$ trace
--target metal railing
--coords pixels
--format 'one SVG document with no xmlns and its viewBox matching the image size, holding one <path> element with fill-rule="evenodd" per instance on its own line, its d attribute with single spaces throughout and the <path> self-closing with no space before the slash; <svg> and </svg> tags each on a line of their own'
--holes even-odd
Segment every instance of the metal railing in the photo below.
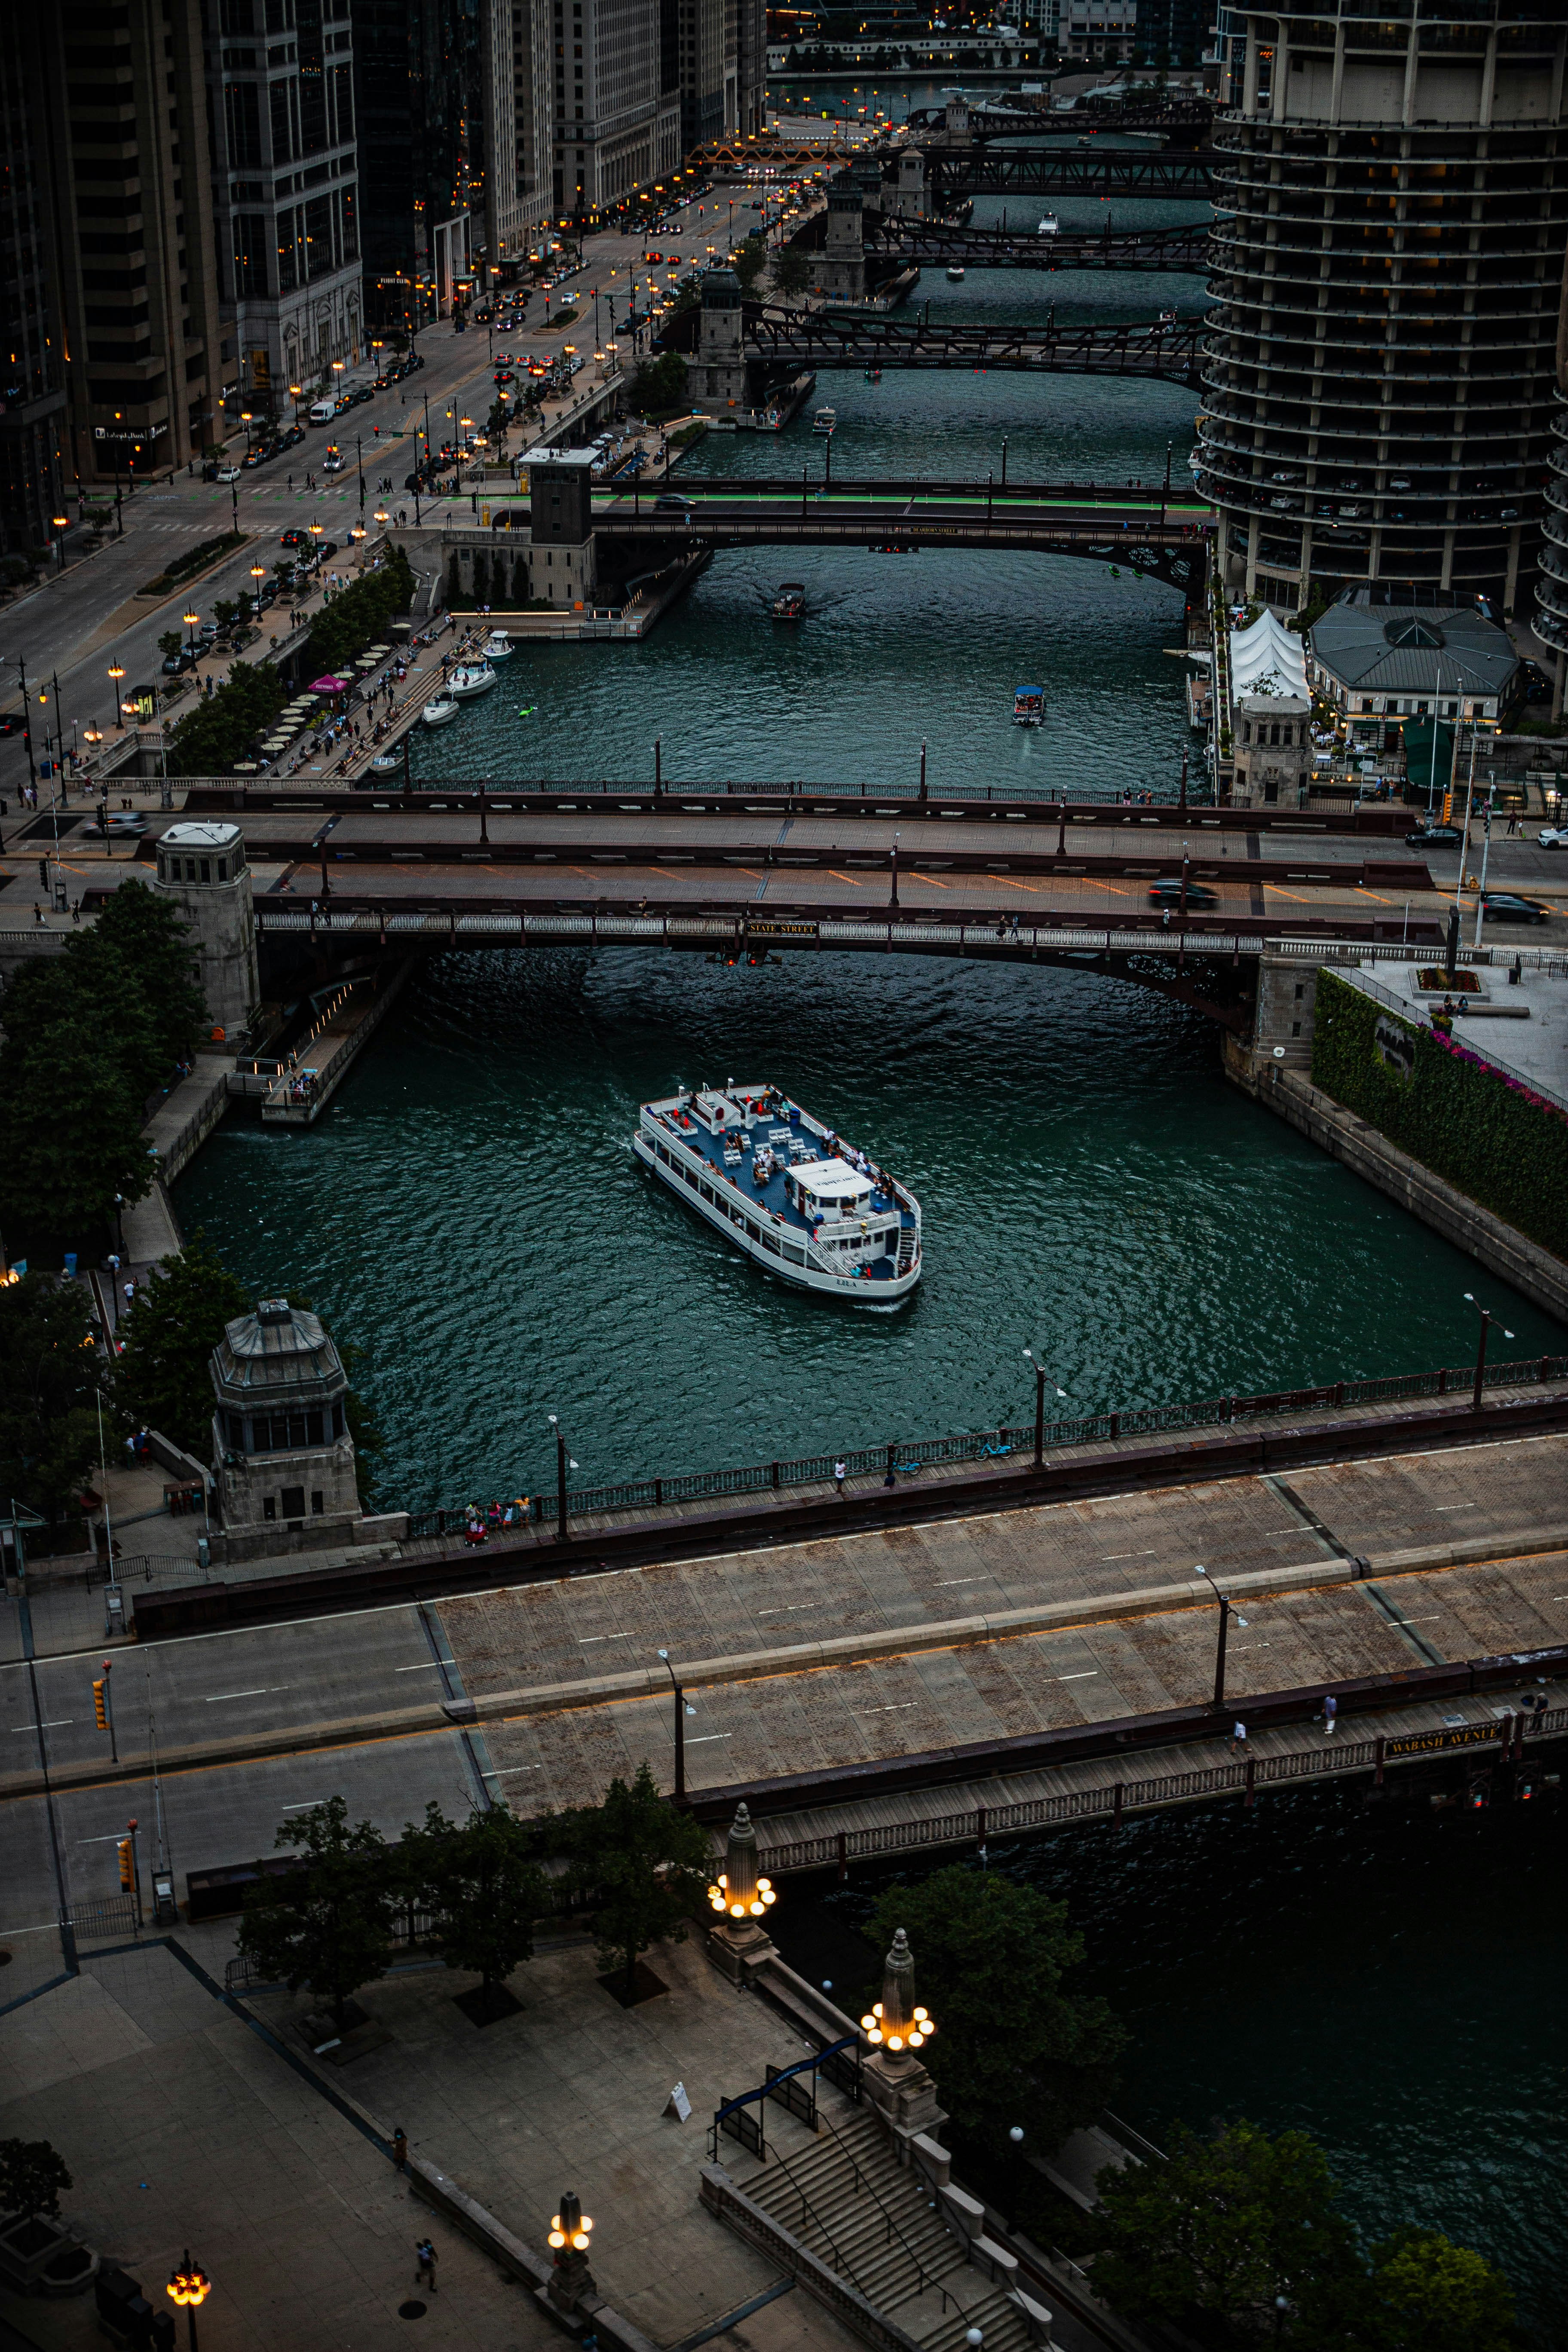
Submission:
<svg viewBox="0 0 1568 2352">
<path fill-rule="evenodd" d="M 569 1490 L 565 1500 L 569 1517 L 663 1508 L 672 1505 L 806 1486 L 827 1486 L 841 1462 L 847 1479 L 910 1475 L 931 1465 L 1017 1461 L 1033 1454 L 1036 1432 L 1032 1422 L 945 1436 L 826 1451 L 804 1457 Z M 1237 1394 L 1172 1405 L 1119 1409 L 1043 1425 L 1041 1453 L 1127 1438 L 1215 1427 L 1294 1412 L 1462 1394 L 1473 1386 L 1474 1364 L 1408 1375 L 1351 1380 L 1252 1395 Z M 1484 1366 L 1483 1388 L 1527 1387 L 1568 1379 L 1568 1354 Z M 410 1536 L 460 1532 L 468 1515 L 461 1507 L 410 1513 Z M 527 1522 L 547 1521 L 557 1516 L 553 1486 L 528 1496 Z M 504 1538 L 505 1527 L 489 1530 Z"/>
<path fill-rule="evenodd" d="M 1466 992 L 1458 992 L 1454 1000 L 1457 1009 L 1456 1028 L 1463 1034 L 1452 1035 L 1450 1042 L 1515 1086 L 1534 1094 L 1561 1111 L 1568 1112 L 1568 1097 L 1542 1078 L 1532 1076 L 1500 1056 L 1489 1046 L 1473 1043 L 1465 1019 Z M 1433 1006 L 1412 1003 L 1364 972 L 1356 971 L 1346 975 L 1350 985 L 1385 1005 L 1415 1028 L 1431 1030 Z M 1441 964 L 1441 954 L 1423 959 L 1417 950 L 1411 961 Z"/>
</svg>

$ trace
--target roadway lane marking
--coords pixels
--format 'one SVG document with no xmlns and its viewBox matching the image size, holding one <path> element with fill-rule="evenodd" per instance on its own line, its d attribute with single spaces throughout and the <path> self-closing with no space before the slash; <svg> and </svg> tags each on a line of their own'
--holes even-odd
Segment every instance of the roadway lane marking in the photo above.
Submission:
<svg viewBox="0 0 1568 2352">
<path fill-rule="evenodd" d="M 63 1727 L 75 1722 L 73 1718 L 52 1719 L 42 1723 L 29 1723 L 11 1727 L 13 1733 L 22 1733 L 52 1727 Z"/>
<path fill-rule="evenodd" d="M 300 1801 L 283 1806 L 280 1810 L 285 1812 L 300 1810 L 312 1810 L 318 1805 L 329 1801 L 324 1800 Z"/>
<path fill-rule="evenodd" d="M 1129 1552 L 1121 1554 L 1102 1556 L 1103 1561 L 1111 1561 L 1156 1556 L 1153 1549 L 1148 1550 Z"/>
<path fill-rule="evenodd" d="M 78 1840 L 78 1844 L 85 1844 L 98 1843 L 120 1842 L 123 1836 L 123 1832 L 119 1832 L 101 1835 Z"/>
<path fill-rule="evenodd" d="M 734 1735 L 728 1733 L 713 1735 L 703 1735 L 698 1738 L 686 1739 L 685 1745 L 708 1744 L 712 1741 L 728 1739 Z"/>
<path fill-rule="evenodd" d="M 426 1671 L 433 1670 L 440 1664 L 438 1660 L 423 1661 L 416 1664 L 401 1666 L 392 1671 L 398 1674 L 413 1671 Z"/>
<path fill-rule="evenodd" d="M 831 877 L 842 880 L 857 887 L 862 887 L 861 882 L 858 879 L 836 869 L 828 869 Z"/>
<path fill-rule="evenodd" d="M 1063 1682 L 1073 1679 L 1095 1678 L 1100 1670 L 1085 1670 L 1057 1677 Z"/>
<path fill-rule="evenodd" d="M 618 1633 L 607 1635 L 586 1637 L 577 1637 L 579 1645 L 588 1645 L 598 1643 L 631 1638 L 635 1638 L 631 1633 Z"/>
<path fill-rule="evenodd" d="M 1439 1513 L 1462 1509 L 1482 1507 L 1479 1501 L 1468 1501 L 1449 1506 L 1435 1507 L 1435 1510 Z"/>
<path fill-rule="evenodd" d="M 863 1716 L 880 1712 L 901 1711 L 914 1707 L 917 1702 L 903 1702 L 861 1710 L 854 1710 L 855 1714 Z"/>
<path fill-rule="evenodd" d="M 211 1695 L 203 1703 L 211 1704 L 240 1699 L 253 1696 L 268 1695 L 289 1689 L 289 1685 L 258 1686 L 252 1689 L 226 1694 Z"/>
</svg>

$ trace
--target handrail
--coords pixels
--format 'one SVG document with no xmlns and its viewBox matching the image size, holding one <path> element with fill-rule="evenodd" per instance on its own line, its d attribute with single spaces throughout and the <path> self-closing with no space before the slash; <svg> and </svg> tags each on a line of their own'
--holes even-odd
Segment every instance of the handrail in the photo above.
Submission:
<svg viewBox="0 0 1568 2352">
<path fill-rule="evenodd" d="M 882 2213 L 890 2235 L 896 2234 L 906 2253 L 914 2264 L 920 2284 L 917 2292 L 924 2293 L 928 2284 L 935 2287 L 942 2296 L 944 2316 L 948 2306 L 948 2297 L 940 2277 L 933 2274 L 928 2277 L 923 2259 L 905 2236 L 896 2219 L 884 2204 L 868 2175 L 862 2180 L 861 2168 L 854 2149 L 845 2140 L 831 2119 L 818 2112 L 818 2124 L 831 2134 L 835 2143 L 849 2159 L 858 2189 L 865 2187 Z"/>
</svg>

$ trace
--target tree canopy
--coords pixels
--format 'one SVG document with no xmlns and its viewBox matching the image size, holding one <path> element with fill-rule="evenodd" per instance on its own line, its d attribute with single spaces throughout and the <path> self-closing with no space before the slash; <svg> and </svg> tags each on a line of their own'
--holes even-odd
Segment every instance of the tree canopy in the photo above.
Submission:
<svg viewBox="0 0 1568 2352">
<path fill-rule="evenodd" d="M 276 1876 L 263 1877 L 248 1891 L 238 1933 L 238 1949 L 258 1967 L 296 1990 L 301 1984 L 330 2004 L 335 2022 L 342 2028 L 347 1999 L 359 1986 L 384 1976 L 391 1958 L 391 1927 L 398 1893 L 396 1861 L 380 1832 L 366 1820 L 350 1827 L 344 1799 L 337 1795 L 283 1823 L 274 1844 L 296 1849 L 298 1866 Z"/>
<path fill-rule="evenodd" d="M 532 1956 L 534 1922 L 550 1908 L 549 1885 L 536 1860 L 537 1834 L 503 1806 L 473 1810 L 466 1824 L 453 1825 L 432 1801 L 422 1826 L 409 1825 L 405 1833 L 408 1871 L 437 1920 L 437 1945 L 447 1968 L 479 1973 L 486 1993 Z"/>
<path fill-rule="evenodd" d="M 645 361 L 637 367 L 631 388 L 632 404 L 645 415 L 653 416 L 685 406 L 688 396 L 687 361 L 677 352 L 668 352 L 655 359 Z"/>
<path fill-rule="evenodd" d="M 569 1857 L 574 1882 L 599 1898 L 593 1923 L 603 1969 L 623 1970 L 626 2000 L 634 1998 L 637 1958 L 657 1940 L 684 1941 L 687 1918 L 703 1905 L 705 1879 L 710 1858 L 708 1838 L 700 1825 L 662 1797 L 645 1760 L 629 1784 L 618 1777 L 612 1780 L 602 1805 L 571 1810 L 545 1820 L 541 1833 Z"/>
<path fill-rule="evenodd" d="M 245 756 L 253 740 L 277 719 L 289 697 L 275 665 L 265 661 L 251 663 L 234 660 L 226 681 L 211 697 L 203 696 L 175 724 L 168 737 L 167 765 L 171 776 L 221 775 Z"/>
<path fill-rule="evenodd" d="M 1506 2278 L 1472 2249 L 1454 2244 L 1440 2232 L 1408 2227 L 1373 2250 L 1371 2280 L 1372 2327 L 1366 2332 L 1378 2352 L 1504 2352 L 1514 2341 L 1512 2296 Z"/>
<path fill-rule="evenodd" d="M 48 1520 L 53 1540 L 99 1465 L 99 1386 L 102 1350 L 93 1344 L 85 1291 L 32 1273 L 0 1288 L 0 1490 Z"/>
<path fill-rule="evenodd" d="M 18 2137 L 0 2138 L 0 2211 L 30 2219 L 38 2215 L 58 2218 L 60 2191 L 71 2189 L 74 2181 L 63 2159 L 48 2141 L 26 2142 Z"/>
<path fill-rule="evenodd" d="M 954 2121 L 963 2133 L 1000 2154 L 1012 2126 L 1026 2114 L 1033 2141 L 1050 2147 L 1101 2109 L 1115 2084 L 1114 2062 L 1127 2037 L 1101 1998 L 1065 1990 L 1062 1979 L 1084 1958 L 1083 1939 L 1067 1925 L 1067 1906 L 1000 1874 L 955 1864 L 913 1886 L 890 1889 L 879 1901 L 869 1932 L 882 1950 L 901 1926 L 915 1955 L 919 1996 L 939 2028 L 922 2056 Z"/>
<path fill-rule="evenodd" d="M 204 1234 L 195 1234 L 180 1255 L 152 1273 L 118 1328 L 122 1348 L 113 1369 L 115 1401 L 133 1422 L 153 1427 L 203 1462 L 209 1456 L 214 1398 L 207 1365 L 228 1321 L 249 1311 L 253 1303 L 244 1286 L 224 1265 Z"/>
<path fill-rule="evenodd" d="M 384 563 L 333 597 L 315 620 L 306 653 L 307 672 L 335 674 L 381 637 L 394 614 L 408 610 L 416 590 L 415 577 L 404 549 L 394 546 Z"/>
</svg>

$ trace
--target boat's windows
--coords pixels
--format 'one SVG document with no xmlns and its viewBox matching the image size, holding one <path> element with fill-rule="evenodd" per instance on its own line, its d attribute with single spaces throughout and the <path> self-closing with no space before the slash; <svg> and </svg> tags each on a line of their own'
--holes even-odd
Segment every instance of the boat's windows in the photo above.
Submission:
<svg viewBox="0 0 1568 2352">
<path fill-rule="evenodd" d="M 781 1244 L 776 1237 L 771 1233 L 765 1230 L 761 1230 L 758 1236 L 763 1247 L 775 1255 L 780 1254 Z"/>
<path fill-rule="evenodd" d="M 803 1265 L 806 1262 L 804 1249 L 787 1243 L 782 1244 L 782 1254 L 787 1259 L 797 1265 Z"/>
</svg>

